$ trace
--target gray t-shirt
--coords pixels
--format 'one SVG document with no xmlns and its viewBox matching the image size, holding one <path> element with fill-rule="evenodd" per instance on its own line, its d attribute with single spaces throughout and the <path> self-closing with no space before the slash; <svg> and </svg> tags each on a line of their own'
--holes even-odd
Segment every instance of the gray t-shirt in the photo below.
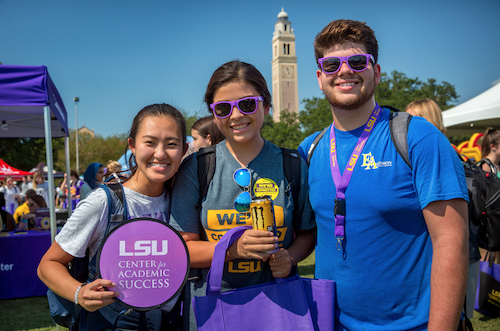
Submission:
<svg viewBox="0 0 500 331">
<path fill-rule="evenodd" d="M 251 214 L 240 214 L 234 208 L 234 200 L 243 190 L 233 179 L 234 171 L 242 167 L 228 150 L 225 140 L 216 146 L 216 167 L 213 179 L 210 184 L 206 198 L 202 201 L 201 212 L 195 207 L 199 203 L 200 191 L 198 176 L 198 164 L 196 154 L 183 162 L 176 178 L 172 195 L 172 207 L 170 223 L 176 230 L 183 232 L 199 233 L 202 238 L 212 242 L 218 241 L 228 230 L 236 226 L 252 225 Z M 293 198 L 283 171 L 283 158 L 281 149 L 266 140 L 265 145 L 257 157 L 248 164 L 252 179 L 250 191 L 252 196 L 271 195 L 273 199 L 275 215 L 280 247 L 288 248 L 293 241 L 293 232 L 299 230 L 309 230 L 315 227 L 315 223 L 308 196 L 307 165 L 301 158 L 301 182 L 298 200 L 299 204 L 297 220 L 293 221 Z M 223 289 L 229 289 L 243 287 L 266 282 L 273 280 L 272 273 L 267 262 L 256 260 L 237 259 L 226 263 L 224 268 Z"/>
<path fill-rule="evenodd" d="M 90 260 L 95 255 L 104 237 L 109 213 L 107 196 L 103 189 L 99 188 L 91 192 L 86 199 L 80 201 L 73 213 L 55 239 L 61 248 L 67 253 L 75 257 L 84 257 L 88 246 L 90 249 Z M 168 223 L 169 219 L 169 202 L 165 192 L 160 197 L 151 197 L 140 194 L 128 188 L 124 187 L 124 192 L 130 218 L 141 217 L 150 217 L 158 219 Z"/>
</svg>

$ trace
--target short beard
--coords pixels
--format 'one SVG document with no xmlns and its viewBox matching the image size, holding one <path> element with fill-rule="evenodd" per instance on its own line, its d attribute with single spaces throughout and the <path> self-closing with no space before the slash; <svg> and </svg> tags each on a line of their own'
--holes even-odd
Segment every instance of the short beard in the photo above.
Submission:
<svg viewBox="0 0 500 331">
<path fill-rule="evenodd" d="M 335 97 L 334 93 L 324 93 L 325 97 L 332 107 L 335 108 L 345 110 L 354 110 L 359 108 L 367 102 L 373 97 L 376 85 L 375 84 L 375 78 L 372 83 L 368 86 L 365 87 L 370 90 L 368 90 L 357 97 L 349 100 L 343 100 L 345 101 L 340 100 Z"/>
</svg>

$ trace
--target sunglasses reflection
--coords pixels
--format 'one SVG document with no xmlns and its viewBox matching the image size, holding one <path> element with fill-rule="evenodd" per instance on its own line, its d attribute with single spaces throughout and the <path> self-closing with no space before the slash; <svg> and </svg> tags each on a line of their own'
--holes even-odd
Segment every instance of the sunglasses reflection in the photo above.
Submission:
<svg viewBox="0 0 500 331">
<path fill-rule="evenodd" d="M 214 113 L 218 118 L 224 118 L 229 117 L 232 113 L 234 107 L 237 107 L 240 112 L 248 115 L 254 113 L 258 108 L 258 101 L 264 101 L 264 99 L 261 95 L 256 97 L 247 97 L 234 101 L 223 101 L 211 104 L 210 106 Z"/>
<path fill-rule="evenodd" d="M 350 69 L 355 72 L 360 72 L 366 70 L 367 67 L 370 60 L 374 61 L 374 57 L 370 54 L 354 54 L 349 56 L 343 57 L 326 57 L 318 59 L 318 62 L 321 67 L 322 71 L 326 74 L 333 74 L 339 71 L 345 61 Z"/>
</svg>

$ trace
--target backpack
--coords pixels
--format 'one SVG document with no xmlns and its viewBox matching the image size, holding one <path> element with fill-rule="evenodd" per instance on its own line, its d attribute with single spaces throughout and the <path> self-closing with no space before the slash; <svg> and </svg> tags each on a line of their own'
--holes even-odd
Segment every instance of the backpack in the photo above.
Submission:
<svg viewBox="0 0 500 331">
<path fill-rule="evenodd" d="M 53 321 L 57 324 L 67 328 L 71 331 L 76 330 L 85 329 L 84 325 L 86 320 L 87 311 L 76 305 L 72 302 L 61 297 L 56 294 L 49 288 L 47 294 L 49 305 L 50 313 Z M 112 222 L 116 226 L 119 222 L 128 219 L 128 212 L 125 197 L 124 199 L 123 188 L 120 183 L 110 183 L 102 186 L 107 196 L 109 208 L 106 234 L 112 229 Z M 68 265 L 68 270 L 71 276 L 83 283 L 92 281 L 95 279 L 97 272 L 96 264 L 97 254 L 89 262 L 89 250 L 87 249 L 85 257 L 79 258 L 75 257 Z M 120 203 L 113 203 L 111 191 L 118 197 Z M 118 318 L 119 312 L 116 313 Z"/>
<path fill-rule="evenodd" d="M 477 237 L 479 246 L 490 251 L 500 251 L 500 179 L 495 173 L 484 171 L 480 166 L 485 163 L 491 165 L 486 160 L 481 160 L 477 166 L 472 161 L 468 160 L 469 165 L 474 171 L 474 177 L 472 191 L 472 207 L 471 217 L 474 222 L 479 225 Z"/>
<path fill-rule="evenodd" d="M 294 205 L 293 216 L 294 220 L 297 216 L 298 210 L 298 197 L 301 178 L 301 163 L 298 151 L 291 149 L 281 148 L 283 157 L 283 170 L 286 178 L 289 184 L 284 192 L 288 195 L 292 194 Z M 200 184 L 200 199 L 197 205 L 197 209 L 201 209 L 202 200 L 206 197 L 209 186 L 215 172 L 216 162 L 216 145 L 212 145 L 208 147 L 200 149 L 197 154 L 198 164 L 198 180 Z"/>
<path fill-rule="evenodd" d="M 491 171 L 494 175 L 498 176 L 498 170 L 497 166 L 494 165 L 489 159 L 485 158 L 486 159 L 482 159 L 478 164 L 479 168 L 480 167 L 484 164 L 486 164 L 490 167 Z"/>
<path fill-rule="evenodd" d="M 405 112 L 402 112 L 397 109 L 393 107 L 387 106 L 382 106 L 382 108 L 387 108 L 391 110 L 389 121 L 390 132 L 391 134 L 391 139 L 398 153 L 404 160 L 407 165 L 412 169 L 411 163 L 409 159 L 408 145 L 407 140 L 407 135 L 410 122 L 413 116 Z M 321 139 L 328 130 L 328 126 L 320 132 L 316 137 L 310 147 L 307 153 L 307 164 L 309 165 L 314 151 L 317 145 Z"/>
</svg>

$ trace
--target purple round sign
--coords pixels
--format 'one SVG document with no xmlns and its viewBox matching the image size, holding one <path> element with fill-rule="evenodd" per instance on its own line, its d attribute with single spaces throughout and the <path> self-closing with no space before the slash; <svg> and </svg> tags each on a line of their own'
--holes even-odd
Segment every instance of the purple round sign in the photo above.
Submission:
<svg viewBox="0 0 500 331">
<path fill-rule="evenodd" d="M 97 267 L 100 278 L 112 281 L 118 285 L 108 290 L 121 292 L 116 299 L 137 310 L 147 310 L 156 308 L 174 298 L 181 290 L 186 282 L 189 270 L 189 256 L 186 244 L 178 232 L 168 225 L 158 220 L 150 218 L 136 218 L 124 222 L 112 230 L 105 238 L 98 253 Z"/>
</svg>

